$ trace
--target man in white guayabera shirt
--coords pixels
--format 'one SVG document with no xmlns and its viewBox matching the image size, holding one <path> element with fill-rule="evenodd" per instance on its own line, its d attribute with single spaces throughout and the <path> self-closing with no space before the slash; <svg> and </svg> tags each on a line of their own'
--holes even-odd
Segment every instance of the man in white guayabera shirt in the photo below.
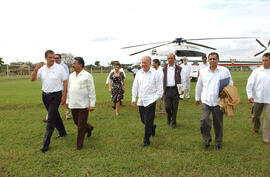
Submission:
<svg viewBox="0 0 270 177">
<path fill-rule="evenodd" d="M 79 57 L 75 57 L 72 66 L 74 70 L 75 71 L 71 74 L 70 74 L 68 87 L 68 91 L 66 103 L 66 108 L 67 106 L 71 110 L 74 122 L 77 126 L 78 127 L 77 144 L 77 150 L 80 150 L 82 148 L 86 132 L 88 134 L 87 137 L 90 137 L 94 128 L 93 126 L 87 123 L 88 115 L 89 111 L 94 111 L 95 107 L 96 98 L 95 89 L 94 83 L 92 75 L 88 72 L 84 70 L 84 62 L 83 58 Z"/>
<path fill-rule="evenodd" d="M 58 130 L 59 134 L 55 137 L 56 139 L 64 136 L 67 134 L 58 110 L 60 103 L 64 105 L 66 100 L 67 82 L 67 76 L 65 71 L 63 67 L 55 62 L 55 53 L 51 50 L 47 50 L 45 53 L 45 58 L 47 63 L 45 66 L 43 62 L 38 63 L 35 68 L 31 75 L 30 80 L 34 81 L 38 78 L 40 78 L 42 83 L 42 99 L 45 106 L 48 112 L 48 121 L 45 136 L 43 142 L 43 146 L 40 150 L 45 153 L 49 148 L 50 140 L 52 135 L 55 128 Z"/>
<path fill-rule="evenodd" d="M 148 56 L 144 56 L 141 61 L 142 69 L 140 69 L 137 73 L 133 82 L 132 91 L 132 101 L 131 103 L 134 108 L 136 103 L 136 98 L 138 94 L 138 97 L 137 106 L 139 106 L 139 111 L 142 123 L 145 125 L 145 130 L 144 141 L 142 145 L 144 147 L 149 146 L 150 144 L 150 136 L 155 136 L 155 132 L 156 126 L 154 122 L 156 103 L 157 100 L 162 97 L 163 92 L 162 81 L 159 76 L 157 71 L 153 68 L 151 66 L 151 58 Z"/>
<path fill-rule="evenodd" d="M 263 135 L 263 141 L 268 145 L 270 145 L 270 53 L 265 53 L 262 58 L 262 61 L 263 67 L 258 68 L 254 70 L 248 79 L 246 90 L 248 97 L 250 103 L 253 103 L 253 112 L 252 117 L 254 125 L 254 127 L 253 131 L 256 135 L 259 131 L 260 127 L 260 116 L 262 112 L 263 108 L 264 110 L 264 114 Z"/>
<path fill-rule="evenodd" d="M 208 68 L 209 67 L 209 63 L 207 61 L 207 57 L 206 56 L 202 56 L 202 63 L 199 64 L 198 74 L 198 78 L 200 74 L 200 71 L 204 69 L 204 68 Z"/>
<path fill-rule="evenodd" d="M 203 106 L 201 108 L 202 112 L 202 116 L 200 120 L 200 128 L 202 136 L 204 140 L 204 148 L 207 149 L 210 145 L 212 138 L 210 133 L 212 125 L 212 122 L 210 118 L 210 113 L 212 113 L 213 118 L 213 122 L 215 133 L 215 137 L 216 149 L 222 149 L 223 127 L 223 114 L 220 110 L 219 101 L 220 97 L 223 97 L 221 93 L 222 89 L 221 90 L 221 85 L 234 85 L 229 71 L 226 67 L 218 66 L 219 57 L 217 53 L 213 52 L 208 55 L 209 67 L 201 70 L 199 78 L 197 82 L 195 96 L 196 105 L 200 105 L 200 98 Z"/>
<path fill-rule="evenodd" d="M 191 65 L 190 65 L 187 63 L 188 61 L 187 57 L 183 57 L 183 64 L 181 64 L 182 69 L 183 73 L 184 71 L 185 77 L 181 79 L 185 79 L 185 83 L 186 87 L 184 88 L 186 93 L 186 98 L 189 99 L 190 97 L 190 91 L 191 77 L 192 79 L 191 75 L 192 69 Z M 180 99 L 184 99 L 184 94 L 182 94 L 181 96 L 180 94 Z"/>
</svg>

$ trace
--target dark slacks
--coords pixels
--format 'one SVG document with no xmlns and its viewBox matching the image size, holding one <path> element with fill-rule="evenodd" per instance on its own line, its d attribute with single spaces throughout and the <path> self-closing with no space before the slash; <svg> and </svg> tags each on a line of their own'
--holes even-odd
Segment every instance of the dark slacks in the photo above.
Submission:
<svg viewBox="0 0 270 177">
<path fill-rule="evenodd" d="M 150 143 L 150 137 L 152 134 L 154 127 L 155 129 L 154 120 L 155 114 L 156 102 L 155 102 L 145 107 L 143 106 L 139 106 L 139 111 L 142 123 L 145 125 L 145 132 L 144 139 L 144 143 Z"/>
<path fill-rule="evenodd" d="M 216 144 L 220 144 L 222 143 L 223 133 L 223 114 L 220 110 L 220 106 L 209 106 L 206 104 L 202 103 L 202 116 L 200 120 L 200 127 L 201 133 L 205 141 L 209 141 L 211 138 L 212 140 L 211 135 L 210 133 L 212 125 L 212 122 L 210 118 L 210 113 L 212 113 L 213 118 L 213 122 L 215 134 L 215 138 Z"/>
<path fill-rule="evenodd" d="M 62 95 L 62 91 L 58 91 L 60 92 L 49 93 L 51 94 L 42 93 L 42 99 L 45 106 L 48 112 L 48 122 L 47 124 L 45 136 L 43 142 L 43 146 L 45 147 L 49 147 L 51 137 L 55 128 L 58 130 L 60 136 L 62 136 L 66 135 L 66 131 L 58 110 L 61 100 Z"/>
<path fill-rule="evenodd" d="M 82 147 L 84 141 L 85 135 L 87 132 L 91 132 L 92 128 L 93 128 L 92 125 L 91 125 L 87 123 L 89 111 L 86 107 L 85 109 L 71 109 L 72 114 L 74 122 L 77 126 L 78 127 L 77 142 L 77 147 Z"/>
<path fill-rule="evenodd" d="M 167 112 L 167 119 L 170 123 L 172 120 L 172 125 L 176 125 L 176 119 L 178 108 L 179 100 L 179 96 L 178 92 L 177 87 L 167 87 L 166 90 L 166 92 L 164 96 L 166 112 Z"/>
</svg>

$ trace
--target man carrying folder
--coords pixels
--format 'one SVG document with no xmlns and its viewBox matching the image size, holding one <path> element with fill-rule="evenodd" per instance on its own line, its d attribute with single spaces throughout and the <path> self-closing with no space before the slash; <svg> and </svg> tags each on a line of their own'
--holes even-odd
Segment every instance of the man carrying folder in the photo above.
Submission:
<svg viewBox="0 0 270 177">
<path fill-rule="evenodd" d="M 200 105 L 200 99 L 202 103 L 202 116 L 200 120 L 200 128 L 204 141 L 204 147 L 205 149 L 209 148 L 212 138 L 210 133 L 212 125 L 212 121 L 210 118 L 210 113 L 212 113 L 213 118 L 213 122 L 215 133 L 215 137 L 216 149 L 222 149 L 223 127 L 223 114 L 220 110 L 220 106 L 218 104 L 220 97 L 222 97 L 222 91 L 225 86 L 230 85 L 234 85 L 229 71 L 226 67 L 218 66 L 219 58 L 218 53 L 212 52 L 208 56 L 209 67 L 204 69 L 200 71 L 200 76 L 197 83 L 196 87 L 195 96 L 196 105 Z"/>
</svg>

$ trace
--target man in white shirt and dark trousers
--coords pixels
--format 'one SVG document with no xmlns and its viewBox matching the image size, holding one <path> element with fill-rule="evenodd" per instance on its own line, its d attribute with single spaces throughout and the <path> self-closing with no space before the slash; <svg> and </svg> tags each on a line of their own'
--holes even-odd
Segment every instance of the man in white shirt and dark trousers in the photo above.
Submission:
<svg viewBox="0 0 270 177">
<path fill-rule="evenodd" d="M 161 66 L 160 65 L 160 61 L 158 59 L 154 59 L 153 61 L 153 65 L 152 63 L 154 70 L 155 68 L 158 73 L 160 80 L 164 81 L 163 80 L 163 71 Z M 161 98 L 160 97 L 158 106 L 159 110 L 158 110 L 160 115 L 163 114 L 164 106 L 164 100 L 165 99 Z M 162 86 L 163 88 L 163 85 Z"/>
<path fill-rule="evenodd" d="M 172 121 L 172 128 L 176 128 L 176 120 L 178 108 L 179 100 L 179 96 L 180 94 L 184 94 L 185 84 L 185 78 L 184 80 L 185 75 L 183 71 L 182 72 L 182 68 L 175 64 L 176 60 L 174 54 L 169 54 L 167 58 L 168 60 L 168 64 L 166 64 L 163 68 L 163 75 L 164 73 L 163 82 L 164 96 L 166 112 L 167 112 L 167 123 L 169 126 Z M 180 84 L 182 84 L 182 88 L 179 89 Z"/>
<path fill-rule="evenodd" d="M 136 75 L 133 83 L 132 90 L 132 106 L 135 107 L 136 101 L 137 94 L 138 96 L 137 106 L 139 106 L 139 111 L 142 123 L 145 125 L 145 130 L 144 141 L 142 145 L 144 147 L 151 145 L 150 144 L 150 136 L 155 136 L 155 132 L 156 126 L 154 122 L 156 103 L 157 100 L 162 97 L 163 92 L 162 83 L 157 72 L 154 68 L 151 67 L 151 59 L 149 56 L 145 56 L 144 58 L 143 56 L 141 63 L 143 68 L 139 70 Z"/>
<path fill-rule="evenodd" d="M 187 62 L 188 61 L 187 57 L 183 57 L 183 64 L 181 64 L 182 70 L 185 74 L 185 77 L 182 79 L 185 79 L 185 83 L 186 87 L 184 88 L 186 92 L 186 98 L 189 99 L 190 97 L 190 90 L 191 76 L 191 72 L 192 68 L 191 67 Z M 184 94 L 182 94 L 181 96 L 180 94 L 180 99 L 184 99 Z"/>
<path fill-rule="evenodd" d="M 209 67 L 209 63 L 207 61 L 207 57 L 206 56 L 202 56 L 202 63 L 199 64 L 198 75 L 197 77 L 199 77 L 200 73 L 200 71 L 204 69 L 204 68 L 208 68 Z"/>
<path fill-rule="evenodd" d="M 248 97 L 250 103 L 253 103 L 253 110 L 252 117 L 254 125 L 254 127 L 253 131 L 256 135 L 259 131 L 260 127 L 260 117 L 263 109 L 264 109 L 264 113 L 263 134 L 263 141 L 267 144 L 265 145 L 270 145 L 270 53 L 265 53 L 262 58 L 262 61 L 263 67 L 258 68 L 254 70 L 248 79 L 246 90 Z"/>
<path fill-rule="evenodd" d="M 197 82 L 195 96 L 196 105 L 200 105 L 200 98 L 202 103 L 202 116 L 200 120 L 200 128 L 204 141 L 204 147 L 205 149 L 209 148 L 212 138 L 210 133 L 212 125 L 212 122 L 210 118 L 210 113 L 212 113 L 213 118 L 213 122 L 215 133 L 215 137 L 216 149 L 222 149 L 223 127 L 223 114 L 220 110 L 219 101 L 220 97 L 223 97 L 222 93 L 220 90 L 220 82 L 226 81 L 228 85 L 234 85 L 229 71 L 226 67 L 218 66 L 219 58 L 219 54 L 213 52 L 208 55 L 209 67 L 201 70 L 199 78 Z"/>
<path fill-rule="evenodd" d="M 30 80 L 34 81 L 38 78 L 40 78 L 42 82 L 42 99 L 45 106 L 48 112 L 48 121 L 45 136 L 43 142 L 43 146 L 40 150 L 43 152 L 48 151 L 51 137 L 55 127 L 59 133 L 56 137 L 56 139 L 64 136 L 67 134 L 58 110 L 60 103 L 65 104 L 67 89 L 67 76 L 63 67 L 55 62 L 54 53 L 52 50 L 47 50 L 45 53 L 45 58 L 47 62 L 46 66 L 43 62 L 38 63 L 35 68 L 31 75 Z"/>
<path fill-rule="evenodd" d="M 96 99 L 95 88 L 93 79 L 92 75 L 88 72 L 84 70 L 84 62 L 83 58 L 79 57 L 75 57 L 72 66 L 75 72 L 71 73 L 69 78 L 68 91 L 66 103 L 66 107 L 70 108 L 72 113 L 73 119 L 78 128 L 77 143 L 77 150 L 80 150 L 82 148 L 86 132 L 88 134 L 87 137 L 90 137 L 94 128 L 93 126 L 87 123 L 88 117 L 88 113 L 95 110 L 95 105 Z"/>
</svg>

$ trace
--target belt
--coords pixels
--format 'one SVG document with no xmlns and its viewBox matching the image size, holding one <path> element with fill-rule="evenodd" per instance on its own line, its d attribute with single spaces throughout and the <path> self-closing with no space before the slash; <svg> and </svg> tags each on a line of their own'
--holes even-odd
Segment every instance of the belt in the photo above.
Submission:
<svg viewBox="0 0 270 177">
<path fill-rule="evenodd" d="M 63 91 L 58 91 L 56 92 L 43 92 L 43 94 L 48 95 L 50 95 L 62 92 Z"/>
<path fill-rule="evenodd" d="M 168 86 L 165 88 L 176 88 L 176 86 Z"/>
</svg>

